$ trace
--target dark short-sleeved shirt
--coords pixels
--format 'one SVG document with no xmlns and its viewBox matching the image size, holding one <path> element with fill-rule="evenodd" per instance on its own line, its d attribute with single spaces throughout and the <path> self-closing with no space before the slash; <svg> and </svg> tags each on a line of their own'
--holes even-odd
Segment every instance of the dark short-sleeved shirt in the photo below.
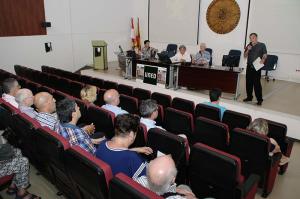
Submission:
<svg viewBox="0 0 300 199">
<path fill-rule="evenodd" d="M 247 65 L 252 65 L 252 64 L 258 57 L 262 58 L 264 54 L 268 54 L 267 53 L 266 45 L 264 43 L 258 42 L 256 45 L 252 46 L 252 47 L 248 54 Z"/>
<path fill-rule="evenodd" d="M 136 179 L 141 176 L 146 175 L 146 167 L 147 163 L 144 158 L 143 158 L 136 152 L 125 149 L 119 148 L 121 149 L 115 149 L 109 148 L 107 144 L 107 140 L 103 140 L 99 145 L 96 151 L 96 157 L 104 161 L 109 164 L 112 170 L 113 175 L 117 174 L 117 173 L 121 172 L 134 179 Z"/>
</svg>

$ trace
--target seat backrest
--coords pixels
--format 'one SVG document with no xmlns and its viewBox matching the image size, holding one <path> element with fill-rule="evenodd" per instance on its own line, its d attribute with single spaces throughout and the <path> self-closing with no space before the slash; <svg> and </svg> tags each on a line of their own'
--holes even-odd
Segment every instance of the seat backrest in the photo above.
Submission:
<svg viewBox="0 0 300 199">
<path fill-rule="evenodd" d="M 88 108 L 89 104 L 77 98 L 75 98 L 75 100 L 79 108 L 80 108 L 81 116 L 77 123 L 77 124 L 81 125 L 82 124 L 90 124 L 89 118 L 88 115 Z"/>
<path fill-rule="evenodd" d="M 106 89 L 113 89 L 117 90 L 118 88 L 118 83 L 111 81 L 105 80 L 103 84 L 103 88 Z"/>
<path fill-rule="evenodd" d="M 102 89 L 104 89 L 104 85 L 103 87 L 104 83 L 104 80 L 102 79 L 96 78 L 92 78 L 93 84 L 91 85 L 94 85 Z"/>
<path fill-rule="evenodd" d="M 119 106 L 123 109 L 132 114 L 137 114 L 138 112 L 138 99 L 134 97 L 129 96 L 122 94 L 120 96 L 120 102 Z"/>
<path fill-rule="evenodd" d="M 94 123 L 96 132 L 103 132 L 107 138 L 112 138 L 114 134 L 114 114 L 111 112 L 99 107 L 92 105 L 91 104 L 88 108 L 88 115 L 90 123 Z"/>
<path fill-rule="evenodd" d="M 235 190 L 237 185 L 239 185 L 241 177 L 241 163 L 239 158 L 201 143 L 197 143 L 192 147 L 190 156 L 189 173 L 191 187 L 196 196 L 200 198 L 212 197 L 213 198 L 235 198 Z"/>
<path fill-rule="evenodd" d="M 95 102 L 94 103 L 99 106 L 101 107 L 101 106 L 105 104 L 104 99 L 104 93 L 107 91 L 104 89 L 97 88 L 97 98 Z"/>
<path fill-rule="evenodd" d="M 57 102 L 62 100 L 66 98 L 72 99 L 74 98 L 70 95 L 60 91 L 56 90 L 53 94 L 54 99 L 57 101 Z"/>
<path fill-rule="evenodd" d="M 175 56 L 175 55 L 177 52 L 177 44 L 168 44 L 166 50 L 168 52 L 168 56 L 171 57 Z"/>
<path fill-rule="evenodd" d="M 81 75 L 81 80 L 79 81 L 85 84 L 94 85 L 93 78 L 89 76 L 83 75 Z"/>
<path fill-rule="evenodd" d="M 69 85 L 70 91 L 69 89 L 69 94 L 75 97 L 80 98 L 80 93 L 82 89 L 85 85 L 83 83 L 75 81 L 70 81 Z"/>
<path fill-rule="evenodd" d="M 151 91 L 144 89 L 139 88 L 135 88 L 133 91 L 133 97 L 136 97 L 139 101 L 149 99 L 151 98 Z"/>
<path fill-rule="evenodd" d="M 148 131 L 147 133 L 147 128 L 144 124 L 140 123 L 135 139 L 134 143 L 129 147 L 133 148 L 138 147 L 142 147 L 146 146 L 147 137 Z"/>
<path fill-rule="evenodd" d="M 118 90 L 119 94 L 124 94 L 130 96 L 132 96 L 133 92 L 133 87 L 128 85 L 120 84 L 118 86 Z"/>
<path fill-rule="evenodd" d="M 190 113 L 193 115 L 194 115 L 195 111 L 195 103 L 192 101 L 181 98 L 175 97 L 174 99 L 173 97 L 172 104 L 172 108 L 183 111 Z"/>
<path fill-rule="evenodd" d="M 241 51 L 240 50 L 236 50 L 232 49 L 230 50 L 228 55 L 231 56 L 241 56 Z"/>
<path fill-rule="evenodd" d="M 266 59 L 264 68 L 267 68 L 269 70 L 275 70 L 277 66 L 278 58 L 278 56 L 274 55 L 267 55 L 267 58 Z"/>
<path fill-rule="evenodd" d="M 52 95 L 55 91 L 55 90 L 49 87 L 45 86 L 41 86 L 38 88 L 38 92 L 47 92 L 51 94 Z"/>
<path fill-rule="evenodd" d="M 287 130 L 287 125 L 273 121 L 269 120 L 266 120 L 268 124 L 269 134 L 268 132 L 268 137 L 275 139 L 276 141 L 279 145 L 283 153 L 284 152 L 286 151 L 286 146 Z"/>
<path fill-rule="evenodd" d="M 156 102 L 164 107 L 164 109 L 171 106 L 172 97 L 169 95 L 156 92 L 154 92 L 153 94 L 152 92 L 151 99 L 156 100 Z"/>
<path fill-rule="evenodd" d="M 243 129 L 236 128 L 231 135 L 230 141 L 229 152 L 234 155 L 240 158 L 242 163 L 242 171 L 244 176 L 247 177 L 252 173 L 260 175 L 262 180 L 265 178 L 264 175 L 267 170 L 269 164 L 269 160 L 270 142 L 269 138 L 260 134 Z"/>
<path fill-rule="evenodd" d="M 156 125 L 160 126 L 164 126 L 164 121 L 165 115 L 163 106 L 158 104 L 158 117 L 154 120 L 156 121 Z"/>
<path fill-rule="evenodd" d="M 226 151 L 228 146 L 229 140 L 229 135 L 228 126 L 225 124 L 203 117 L 198 117 L 196 120 L 195 125 L 195 129 L 193 139 L 193 143 L 200 142 L 215 148 L 218 149 Z"/>
<path fill-rule="evenodd" d="M 163 199 L 163 197 L 161 197 L 155 193 L 139 184 L 131 178 L 122 173 L 118 173 L 110 182 L 110 186 L 109 197 L 111 199 L 121 199 L 119 198 L 126 199 L 146 199 L 144 198 L 151 199 Z"/>
<path fill-rule="evenodd" d="M 188 144 L 185 139 L 172 133 L 166 131 L 158 128 L 152 128 L 154 129 L 150 129 L 147 135 L 147 146 L 149 146 L 153 151 L 153 158 L 157 157 L 158 151 L 164 154 L 170 154 L 172 157 L 176 165 L 178 172 L 177 176 L 176 181 L 178 184 L 182 184 L 186 183 L 186 179 L 187 163 L 189 154 L 188 149 Z"/>
<path fill-rule="evenodd" d="M 47 165 L 51 166 L 51 165 L 62 170 L 64 170 L 65 166 L 64 161 L 65 150 L 67 150 L 70 146 L 69 142 L 64 138 L 56 132 L 51 130 L 47 127 L 41 127 L 36 130 L 35 139 L 36 137 L 36 147 L 38 152 L 39 158 L 39 159 Z"/>
<path fill-rule="evenodd" d="M 199 117 L 199 116 L 208 118 L 216 121 L 220 121 L 220 110 L 219 108 L 199 103 L 201 104 L 197 104 L 195 111 L 195 117 Z"/>
<path fill-rule="evenodd" d="M 212 59 L 213 50 L 210 48 L 208 48 L 204 49 L 210 53 L 210 57 L 209 66 L 212 66 L 212 61 L 213 57 Z"/>
<path fill-rule="evenodd" d="M 189 113 L 172 108 L 171 109 L 170 107 L 165 110 L 165 122 L 164 122 L 166 130 L 170 132 L 178 135 L 179 134 L 185 134 L 190 142 L 192 139 L 192 135 L 194 131 L 194 124 L 193 115 Z"/>
<path fill-rule="evenodd" d="M 82 198 L 95 198 L 104 199 L 108 197 L 108 191 L 109 183 L 112 177 L 112 172 L 110 166 L 106 163 L 87 152 L 78 146 L 73 146 L 66 151 L 65 159 L 66 161 L 66 167 L 73 182 L 79 189 L 81 193 L 84 197 Z"/>
<path fill-rule="evenodd" d="M 232 111 L 230 110 L 226 110 L 224 113 L 222 120 L 222 122 L 228 125 L 230 133 L 235 128 L 239 128 L 246 129 L 249 125 L 250 124 L 252 119 L 250 115 L 241 113 L 239 112 Z"/>
<path fill-rule="evenodd" d="M 26 89 L 27 88 L 32 91 L 33 95 L 36 95 L 34 94 L 38 93 L 39 87 L 41 87 L 41 85 L 37 83 L 31 81 L 27 81 L 26 85 Z"/>
</svg>

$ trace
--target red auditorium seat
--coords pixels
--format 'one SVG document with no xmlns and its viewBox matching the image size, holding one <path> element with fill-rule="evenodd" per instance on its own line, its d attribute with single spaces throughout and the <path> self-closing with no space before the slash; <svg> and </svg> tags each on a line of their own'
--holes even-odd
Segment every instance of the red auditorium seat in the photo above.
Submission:
<svg viewBox="0 0 300 199">
<path fill-rule="evenodd" d="M 189 173 L 191 189 L 198 198 L 219 198 L 242 199 L 254 199 L 256 194 L 258 185 L 259 177 L 256 175 L 250 175 L 249 178 L 244 178 L 241 174 L 241 163 L 239 158 L 224 152 L 200 143 L 197 143 L 192 147 L 189 162 L 190 162 Z"/>
<path fill-rule="evenodd" d="M 151 99 L 156 100 L 157 103 L 163 106 L 164 109 L 166 109 L 166 108 L 171 106 L 172 97 L 169 95 L 164 94 L 156 92 L 154 92 L 153 94 L 152 92 Z"/>
<path fill-rule="evenodd" d="M 104 89 L 103 84 L 104 86 L 104 80 L 97 78 L 92 78 L 93 84 L 91 85 L 94 85 L 102 89 Z"/>
<path fill-rule="evenodd" d="M 195 111 L 195 117 L 199 117 L 200 116 L 208 118 L 216 121 L 220 121 L 220 110 L 218 108 L 203 104 L 199 103 L 201 104 L 197 104 Z"/>
<path fill-rule="evenodd" d="M 120 84 L 118 86 L 118 90 L 119 94 L 123 94 L 125 95 L 132 96 L 133 92 L 133 87 L 128 85 Z"/>
<path fill-rule="evenodd" d="M 160 196 L 148 189 L 144 187 L 136 182 L 131 178 L 122 173 L 118 173 L 110 182 L 110 186 L 109 197 L 111 199 L 134 199 L 162 199 L 164 198 Z"/>
<path fill-rule="evenodd" d="M 193 136 L 193 143 L 195 143 L 200 142 L 215 148 L 225 151 L 228 149 L 229 139 L 229 133 L 228 126 L 225 124 L 203 117 L 199 117 L 196 119 L 195 126 L 195 130 Z"/>
<path fill-rule="evenodd" d="M 179 136 L 175 135 L 171 133 L 158 128 L 154 128 L 149 130 L 147 137 L 147 146 L 151 147 L 153 150 L 153 157 L 154 159 L 157 155 L 158 150 L 164 154 L 171 154 L 174 161 L 178 170 L 176 181 L 177 184 L 186 184 L 187 182 L 187 169 L 189 153 L 189 146 L 187 140 Z"/>
<path fill-rule="evenodd" d="M 268 137 L 275 139 L 276 141 L 279 145 L 281 149 L 282 154 L 283 154 L 288 157 L 290 157 L 293 146 L 293 141 L 289 138 L 287 136 L 287 126 L 284 124 L 276 122 L 270 120 L 266 120 L 268 123 L 269 132 Z M 284 174 L 287 169 L 288 165 L 288 162 L 287 164 L 280 166 L 280 174 Z"/>
<path fill-rule="evenodd" d="M 72 99 L 74 98 L 70 95 L 60 91 L 56 90 L 53 94 L 53 96 L 56 101 L 57 102 L 66 98 Z"/>
<path fill-rule="evenodd" d="M 86 84 L 84 84 L 80 82 L 74 81 L 70 81 L 69 84 L 69 89 L 68 94 L 69 94 L 77 98 L 80 98 L 80 92 L 85 85 Z"/>
<path fill-rule="evenodd" d="M 229 110 L 226 110 L 224 113 L 223 117 L 222 122 L 228 125 L 230 133 L 231 133 L 234 128 L 239 128 L 246 129 L 249 125 L 251 123 L 252 119 L 250 115 L 237 112 Z"/>
<path fill-rule="evenodd" d="M 92 123 L 89 121 L 88 112 L 89 103 L 87 103 L 77 98 L 75 98 L 75 100 L 79 108 L 80 108 L 81 116 L 78 122 L 76 123 L 79 124 L 84 124 L 86 125 Z"/>
<path fill-rule="evenodd" d="M 84 150 L 78 146 L 73 146 L 66 151 L 65 160 L 68 173 L 77 189 L 80 193 L 80 198 L 85 199 L 89 198 L 98 199 L 104 199 L 108 198 L 109 183 L 112 177 L 112 172 L 110 166 L 101 160 L 92 155 Z"/>
<path fill-rule="evenodd" d="M 120 102 L 119 106 L 123 109 L 132 114 L 138 114 L 138 99 L 134 97 L 129 96 L 122 94 L 120 96 Z"/>
<path fill-rule="evenodd" d="M 248 177 L 252 174 L 256 174 L 260 176 L 260 186 L 263 190 L 262 196 L 267 197 L 272 190 L 274 185 L 275 180 L 277 176 L 278 170 L 281 154 L 279 153 L 269 156 L 270 146 L 271 146 L 270 141 L 268 137 L 257 133 L 242 129 L 236 128 L 231 135 L 231 139 L 229 151 L 230 153 L 235 155 L 241 159 L 242 165 L 242 172 L 245 177 Z"/>
<path fill-rule="evenodd" d="M 112 138 L 114 134 L 114 114 L 111 112 L 99 107 L 92 105 L 88 107 L 88 115 L 90 123 L 94 123 L 96 132 L 100 132 L 104 133 L 107 138 Z"/>
<path fill-rule="evenodd" d="M 42 86 L 38 88 L 38 92 L 47 92 L 53 95 L 53 94 L 55 91 L 55 90 L 49 87 L 45 86 Z"/>
<path fill-rule="evenodd" d="M 107 91 L 104 89 L 99 89 L 98 87 L 97 92 L 97 98 L 95 102 L 94 101 L 95 105 L 101 106 L 100 107 L 105 104 L 104 100 L 103 96 L 104 98 L 104 93 Z"/>
<path fill-rule="evenodd" d="M 63 193 L 67 198 L 78 198 L 78 193 L 75 191 L 77 190 L 72 183 L 72 182 L 68 175 L 68 170 L 65 164 L 65 156 L 66 150 L 70 148 L 69 142 L 59 134 L 51 130 L 47 127 L 42 127 L 37 129 L 35 134 L 36 138 L 37 148 L 39 159 L 42 163 L 45 168 L 45 176 L 49 178 L 56 185 L 57 189 Z"/>
<path fill-rule="evenodd" d="M 113 89 L 117 90 L 118 88 L 118 84 L 116 82 L 105 80 L 103 83 L 103 88 L 108 90 L 109 89 Z"/>
<path fill-rule="evenodd" d="M 139 100 L 139 104 L 142 100 L 150 99 L 151 97 L 151 91 L 144 89 L 139 88 L 135 88 L 133 91 L 133 97 L 135 97 Z"/>
<path fill-rule="evenodd" d="M 13 175 L 7 175 L 9 176 L 4 176 L 0 178 L 0 191 L 1 191 L 9 186 L 10 186 L 11 182 L 13 178 Z M 0 194 L 0 199 L 3 199 L 1 195 Z"/>
<path fill-rule="evenodd" d="M 188 100 L 181 98 L 176 97 L 174 98 L 173 98 L 171 107 L 175 109 L 187 112 L 192 114 L 193 116 L 195 112 L 195 105 L 193 101 Z"/>
<path fill-rule="evenodd" d="M 92 85 L 94 85 L 93 78 L 89 76 L 83 75 L 81 75 L 81 80 L 80 81 L 85 84 Z"/>
<path fill-rule="evenodd" d="M 32 91 L 32 92 L 34 96 L 37 92 L 38 94 L 39 87 L 41 87 L 41 85 L 37 83 L 31 81 L 27 81 L 25 86 L 23 87 L 26 88 L 27 88 Z"/>
<path fill-rule="evenodd" d="M 131 148 L 138 147 L 142 147 L 146 146 L 147 136 L 148 133 L 147 130 L 146 126 L 144 124 L 140 123 L 135 139 L 134 143 L 129 147 Z"/>
<path fill-rule="evenodd" d="M 166 130 L 174 134 L 185 134 L 190 142 L 192 141 L 192 137 L 194 130 L 194 122 L 193 115 L 189 113 L 172 108 L 171 109 L 170 107 L 165 110 L 165 123 L 164 121 L 165 126 L 164 126 Z"/>
</svg>

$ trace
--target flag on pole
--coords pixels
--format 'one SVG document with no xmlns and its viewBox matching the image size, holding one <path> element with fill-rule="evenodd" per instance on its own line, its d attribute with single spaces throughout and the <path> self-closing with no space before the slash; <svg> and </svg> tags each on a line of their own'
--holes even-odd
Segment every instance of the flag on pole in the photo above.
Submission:
<svg viewBox="0 0 300 199">
<path fill-rule="evenodd" d="M 131 18 L 131 33 L 132 47 L 135 48 L 136 44 L 136 39 L 134 27 L 134 20 L 135 19 Z"/>
<path fill-rule="evenodd" d="M 140 38 L 141 40 L 140 35 L 140 28 L 139 17 L 138 19 L 137 29 L 136 42 L 136 46 L 140 51 L 141 49 L 141 43 Z"/>
</svg>

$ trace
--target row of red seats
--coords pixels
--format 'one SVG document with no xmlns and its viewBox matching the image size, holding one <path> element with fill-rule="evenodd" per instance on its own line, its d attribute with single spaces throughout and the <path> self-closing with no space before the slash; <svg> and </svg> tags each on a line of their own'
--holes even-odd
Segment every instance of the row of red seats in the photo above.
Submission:
<svg viewBox="0 0 300 199">
<path fill-rule="evenodd" d="M 113 178 L 109 165 L 93 156 L 77 146 L 70 146 L 65 139 L 55 132 L 47 128 L 40 126 L 38 122 L 22 113 L 9 104 L 2 100 L 0 100 L 1 115 L 8 120 L 1 123 L 15 133 L 15 137 L 18 141 L 17 145 L 36 167 L 69 198 L 109 198 L 113 199 L 118 198 L 162 198 L 138 184 L 131 179 L 122 174 L 118 174 Z M 190 184 L 198 197 L 203 197 L 212 196 L 216 198 L 227 196 L 225 198 L 254 198 L 258 184 L 258 176 L 252 175 L 246 180 L 241 174 L 241 164 L 238 158 L 202 144 L 197 144 L 192 147 L 191 157 L 189 161 L 190 169 Z M 156 152 L 159 150 L 167 153 L 171 153 L 176 163 L 177 167 L 185 169 L 179 171 L 178 178 L 185 177 L 182 172 L 188 171 L 185 164 L 187 152 L 184 139 L 159 129 L 154 129 L 148 134 L 147 145 L 152 147 Z M 215 172 L 219 170 L 220 166 L 224 172 L 216 178 Z M 206 170 L 207 165 L 214 165 L 217 163 L 218 167 L 213 167 L 213 170 Z M 209 184 L 205 183 L 207 179 L 211 179 Z"/>
<path fill-rule="evenodd" d="M 218 147 L 214 145 L 217 140 L 217 142 L 220 140 L 224 140 L 228 141 L 228 139 L 227 138 L 223 139 L 216 139 L 216 136 L 214 136 L 208 137 L 211 135 L 209 130 L 207 130 L 207 124 L 205 124 L 204 127 L 201 127 L 200 130 L 203 130 L 204 133 L 207 133 L 208 136 L 203 136 L 201 137 L 207 140 L 199 140 L 203 142 L 214 146 L 216 147 Z M 200 120 L 202 119 L 202 123 L 205 123 L 205 122 L 209 124 L 212 130 L 216 129 L 215 128 L 214 126 L 219 126 L 217 125 L 213 125 L 218 122 L 216 122 L 208 120 L 209 119 L 201 118 L 197 118 Z M 165 111 L 170 114 L 167 117 L 167 113 L 165 118 L 169 118 L 169 120 L 172 121 L 172 113 L 172 109 L 170 108 L 169 108 Z M 226 137 L 226 135 L 228 136 L 228 131 L 227 129 L 227 134 L 225 130 L 222 135 L 222 133 L 218 136 L 222 138 Z M 174 123 L 174 121 L 181 121 L 173 118 L 174 119 L 173 122 L 170 122 L 170 124 Z M 193 122 L 189 122 L 191 123 L 192 126 L 193 124 Z M 176 112 L 178 110 L 173 110 L 174 111 Z M 223 146 L 225 142 L 223 142 L 223 145 L 221 144 Z M 174 128 L 175 130 L 178 128 Z M 176 125 L 177 122 L 175 122 Z M 173 126 L 171 125 L 170 125 L 171 127 Z M 195 123 L 197 124 L 197 122 Z M 197 125 L 196 126 L 197 129 Z M 222 129 L 220 130 L 222 131 Z M 214 132 L 213 130 L 212 132 Z M 203 121 L 204 119 L 204 122 Z M 223 129 L 224 130 L 224 127 Z"/>
</svg>

